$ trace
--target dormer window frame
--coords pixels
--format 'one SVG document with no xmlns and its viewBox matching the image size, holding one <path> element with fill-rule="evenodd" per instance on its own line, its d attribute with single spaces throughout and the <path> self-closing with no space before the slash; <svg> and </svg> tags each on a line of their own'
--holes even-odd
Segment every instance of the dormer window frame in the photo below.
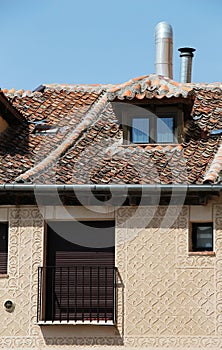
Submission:
<svg viewBox="0 0 222 350">
<path fill-rule="evenodd" d="M 164 105 L 155 104 L 145 105 L 137 105 L 140 107 L 136 113 L 131 110 L 129 104 L 122 112 L 123 141 L 123 144 L 128 145 L 148 145 L 153 144 L 157 145 L 178 144 L 182 142 L 182 137 L 184 122 L 184 110 L 182 104 Z M 149 134 L 149 138 L 148 142 L 135 142 L 133 139 L 133 121 L 137 118 L 145 118 L 149 120 L 149 131 L 145 130 L 145 134 Z M 166 141 L 158 141 L 158 132 L 157 117 L 162 119 L 167 118 L 173 118 L 173 140 L 170 142 Z"/>
</svg>

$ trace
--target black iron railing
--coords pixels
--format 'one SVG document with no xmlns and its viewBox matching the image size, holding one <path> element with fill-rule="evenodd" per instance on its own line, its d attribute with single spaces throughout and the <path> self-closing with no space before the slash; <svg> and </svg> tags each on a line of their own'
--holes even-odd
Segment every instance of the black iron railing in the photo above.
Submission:
<svg viewBox="0 0 222 350">
<path fill-rule="evenodd" d="M 64 266 L 60 267 L 39 267 L 38 274 L 38 294 L 37 317 L 37 322 L 57 321 L 61 322 L 65 321 L 70 322 L 75 322 L 80 321 L 84 322 L 89 321 L 104 322 L 111 321 L 115 322 L 116 278 L 116 268 L 103 266 Z"/>
</svg>

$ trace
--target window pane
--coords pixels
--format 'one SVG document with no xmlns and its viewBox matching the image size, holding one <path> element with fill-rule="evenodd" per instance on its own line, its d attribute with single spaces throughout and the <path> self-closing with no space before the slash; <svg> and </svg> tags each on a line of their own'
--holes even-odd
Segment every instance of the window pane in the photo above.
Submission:
<svg viewBox="0 0 222 350">
<path fill-rule="evenodd" d="M 165 142 L 170 143 L 174 142 L 174 124 L 173 126 L 174 119 L 173 117 L 163 118 L 158 117 L 157 120 L 157 143 Z"/>
<path fill-rule="evenodd" d="M 212 228 L 208 226 L 202 226 L 198 227 L 197 228 L 197 247 L 200 248 L 200 247 L 205 248 L 211 248 L 212 246 Z"/>
<path fill-rule="evenodd" d="M 148 143 L 149 141 L 149 119 L 147 118 L 133 118 L 132 123 L 132 142 L 135 143 Z"/>
</svg>

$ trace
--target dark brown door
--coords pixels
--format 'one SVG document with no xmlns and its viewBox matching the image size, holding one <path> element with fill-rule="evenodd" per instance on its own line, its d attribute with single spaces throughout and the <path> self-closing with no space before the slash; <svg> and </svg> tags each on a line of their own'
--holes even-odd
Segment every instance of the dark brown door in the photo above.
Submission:
<svg viewBox="0 0 222 350">
<path fill-rule="evenodd" d="M 115 252 L 114 245 L 115 225 L 114 221 L 93 221 L 77 222 L 50 222 L 48 225 L 47 234 L 46 301 L 46 319 L 54 321 L 74 321 L 113 320 L 114 316 L 114 296 Z"/>
</svg>

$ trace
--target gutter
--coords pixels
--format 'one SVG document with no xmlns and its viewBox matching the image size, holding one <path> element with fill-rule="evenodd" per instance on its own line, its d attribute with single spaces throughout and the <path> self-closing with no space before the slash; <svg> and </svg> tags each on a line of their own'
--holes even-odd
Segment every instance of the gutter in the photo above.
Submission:
<svg viewBox="0 0 222 350">
<path fill-rule="evenodd" d="M 110 192 L 118 194 L 120 191 L 139 192 L 159 192 L 157 191 L 166 192 L 185 192 L 213 192 L 222 190 L 222 184 L 183 184 L 177 184 L 173 185 L 165 184 L 119 184 L 121 185 L 115 184 L 104 185 L 100 184 L 85 184 L 81 185 L 73 184 L 34 184 L 0 184 L 0 192 L 27 192 L 42 191 L 51 192 L 55 191 L 62 192 L 84 192 L 88 191 L 95 192 Z"/>
</svg>

